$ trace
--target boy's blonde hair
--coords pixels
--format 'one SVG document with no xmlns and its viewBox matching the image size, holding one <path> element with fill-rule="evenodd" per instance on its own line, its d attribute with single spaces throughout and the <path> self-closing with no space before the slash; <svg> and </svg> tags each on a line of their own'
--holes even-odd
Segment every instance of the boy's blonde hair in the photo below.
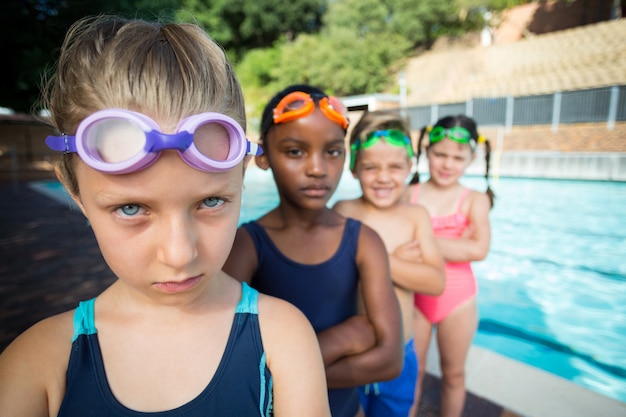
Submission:
<svg viewBox="0 0 626 417">
<path fill-rule="evenodd" d="M 229 116 L 246 128 L 245 108 L 242 92 L 231 65 L 221 48 L 198 25 L 153 22 L 109 16 L 97 16 L 80 19 L 69 29 L 62 46 L 56 71 L 44 87 L 43 102 L 50 115 L 51 124 L 61 133 L 74 134 L 81 120 L 96 111 L 109 108 L 121 108 L 143 113 L 173 128 L 183 117 L 204 112 L 218 112 Z M 59 165 L 57 172 L 72 194 L 79 195 L 74 170 L 76 154 L 65 154 Z"/>
<path fill-rule="evenodd" d="M 385 130 L 394 129 L 403 132 L 407 138 L 411 139 L 410 125 L 410 121 L 397 112 L 393 111 L 380 110 L 378 111 L 366 111 L 359 120 L 350 133 L 349 144 L 351 146 L 358 140 L 362 140 L 367 137 L 370 133 L 381 130 Z M 358 158 L 358 152 L 355 153 L 354 158 Z M 350 165 L 354 167 L 355 163 Z"/>
</svg>

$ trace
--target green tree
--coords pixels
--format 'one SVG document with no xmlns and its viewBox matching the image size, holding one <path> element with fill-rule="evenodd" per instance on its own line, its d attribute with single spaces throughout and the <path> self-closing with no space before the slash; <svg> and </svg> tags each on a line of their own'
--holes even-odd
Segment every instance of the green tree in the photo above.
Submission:
<svg viewBox="0 0 626 417">
<path fill-rule="evenodd" d="M 120 14 L 129 17 L 159 17 L 172 19 L 178 6 L 179 0 L 3 0 L 0 4 L 0 37 L 2 41 L 2 54 L 5 58 L 4 71 L 4 84 L 0 91 L 0 106 L 7 107 L 22 112 L 30 112 L 38 101 L 42 77 L 46 70 L 56 61 L 58 51 L 67 30 L 71 24 L 83 16 L 106 13 Z"/>
<path fill-rule="evenodd" d="M 395 82 L 395 75 L 403 63 L 402 59 L 410 52 L 411 43 L 402 35 L 393 31 L 390 22 L 391 11 L 384 1 L 377 0 L 336 0 L 329 3 L 329 8 L 323 18 L 323 28 L 318 34 L 301 34 L 293 39 L 283 36 L 273 47 L 247 54 L 236 68 L 243 85 L 250 111 L 249 114 L 253 129 L 265 102 L 278 90 L 293 83 L 308 83 L 321 88 L 331 94 L 342 96 L 372 93 L 388 90 Z"/>
<path fill-rule="evenodd" d="M 220 43 L 227 50 L 235 54 L 235 58 L 254 48 L 270 47 L 275 41 L 282 37 L 293 39 L 300 33 L 315 33 L 321 29 L 321 19 L 326 7 L 326 0 L 183 0 L 182 6 L 178 15 L 179 19 L 185 21 L 194 20 L 203 25 L 214 39 Z"/>
</svg>

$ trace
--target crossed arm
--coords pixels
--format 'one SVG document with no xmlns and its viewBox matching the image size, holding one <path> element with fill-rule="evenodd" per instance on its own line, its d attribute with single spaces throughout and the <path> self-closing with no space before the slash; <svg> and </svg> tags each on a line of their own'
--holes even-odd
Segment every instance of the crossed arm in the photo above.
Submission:
<svg viewBox="0 0 626 417">
<path fill-rule="evenodd" d="M 407 208 L 415 222 L 416 234 L 414 239 L 396 248 L 389 256 L 392 276 L 395 284 L 412 291 L 430 295 L 438 295 L 442 293 L 445 287 L 444 259 L 434 236 L 429 214 L 423 206 L 409 206 Z"/>
<path fill-rule="evenodd" d="M 383 242 L 373 230 L 363 224 L 359 236 L 357 257 L 356 261 L 360 274 L 360 282 L 366 314 L 358 315 L 317 334 L 318 341 L 326 371 L 328 388 L 346 388 L 391 379 L 400 374 L 403 362 L 403 340 L 399 305 L 394 293 L 389 271 L 389 261 Z M 225 272 L 241 281 L 250 282 L 257 267 L 257 257 L 254 243 L 245 229 L 240 228 L 237 232 L 232 252 L 224 268 Z"/>
</svg>

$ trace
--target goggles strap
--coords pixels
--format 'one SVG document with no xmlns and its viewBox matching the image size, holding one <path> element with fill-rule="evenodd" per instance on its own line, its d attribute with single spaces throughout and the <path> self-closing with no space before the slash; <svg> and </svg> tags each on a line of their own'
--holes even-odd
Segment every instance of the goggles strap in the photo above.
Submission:
<svg viewBox="0 0 626 417">
<path fill-rule="evenodd" d="M 66 153 L 77 152 L 75 136 L 71 136 L 64 134 L 60 136 L 48 136 L 45 141 L 46 145 L 54 150 L 59 151 Z"/>
<path fill-rule="evenodd" d="M 258 145 L 260 144 L 254 143 L 248 140 L 246 150 L 246 154 L 251 155 L 258 156 L 263 154 L 263 149 Z"/>
</svg>

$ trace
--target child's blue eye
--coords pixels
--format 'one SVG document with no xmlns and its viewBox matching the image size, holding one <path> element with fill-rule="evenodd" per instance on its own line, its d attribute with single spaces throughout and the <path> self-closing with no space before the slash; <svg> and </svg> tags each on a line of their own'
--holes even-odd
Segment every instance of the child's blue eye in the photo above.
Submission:
<svg viewBox="0 0 626 417">
<path fill-rule="evenodd" d="M 139 206 L 135 204 L 128 204 L 120 207 L 116 210 L 122 212 L 120 213 L 126 216 L 133 216 L 137 214 L 140 210 Z"/>
<path fill-rule="evenodd" d="M 203 200 L 203 202 L 207 207 L 214 208 L 222 205 L 226 202 L 224 200 L 218 197 L 210 197 Z"/>
</svg>

